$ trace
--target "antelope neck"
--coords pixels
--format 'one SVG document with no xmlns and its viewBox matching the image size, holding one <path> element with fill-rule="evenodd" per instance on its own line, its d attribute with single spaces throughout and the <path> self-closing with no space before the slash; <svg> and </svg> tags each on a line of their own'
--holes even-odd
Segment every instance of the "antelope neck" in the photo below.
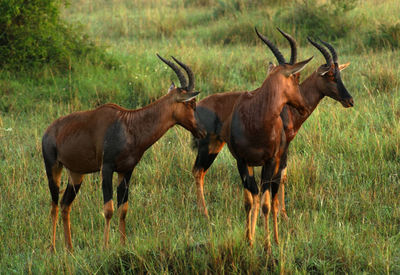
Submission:
<svg viewBox="0 0 400 275">
<path fill-rule="evenodd" d="M 125 122 L 127 127 L 127 130 L 136 137 L 138 137 L 139 144 L 145 146 L 146 149 L 153 144 L 164 135 L 166 131 L 176 124 L 176 122 L 173 118 L 173 110 L 169 101 L 171 100 L 168 96 L 164 96 L 153 103 L 137 110 L 120 110 L 119 115 L 121 120 Z"/>
<path fill-rule="evenodd" d="M 309 110 L 308 114 L 302 117 L 303 121 L 307 119 L 311 114 L 317 106 L 324 96 L 322 92 L 320 91 L 319 90 L 316 84 L 316 78 L 318 77 L 315 72 L 313 74 L 304 80 L 300 85 L 300 91 L 305 102 Z"/>
<path fill-rule="evenodd" d="M 282 99 L 282 95 L 279 91 L 281 90 L 279 82 L 270 81 L 266 80 L 260 88 L 254 91 L 254 98 L 256 102 L 253 106 L 255 111 L 259 111 L 268 121 L 273 120 L 279 116 L 282 110 L 285 103 Z"/>
</svg>

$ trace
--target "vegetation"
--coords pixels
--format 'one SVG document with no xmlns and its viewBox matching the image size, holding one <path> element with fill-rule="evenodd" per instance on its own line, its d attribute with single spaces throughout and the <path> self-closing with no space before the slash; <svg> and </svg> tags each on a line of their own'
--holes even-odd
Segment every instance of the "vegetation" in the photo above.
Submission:
<svg viewBox="0 0 400 275">
<path fill-rule="evenodd" d="M 204 0 L 100 1 L 78 0 L 59 10 L 68 34 L 75 25 L 85 26 L 89 45 L 101 45 L 89 54 L 61 50 L 64 62 L 58 63 L 54 56 L 37 52 L 21 57 L 28 63 L 45 57 L 48 61 L 45 65 L 28 67 L 15 74 L 14 60 L 4 67 L 4 59 L 13 57 L 1 48 L 0 95 L 0 271 L 7 273 L 183 273 L 361 273 L 400 274 L 400 175 L 400 82 L 399 21 L 400 7 L 396 1 L 308 1 L 262 0 L 252 1 Z M 355 100 L 355 107 L 347 110 L 331 99 L 324 99 L 304 125 L 292 145 L 288 164 L 287 209 L 290 220 L 280 225 L 281 244 L 273 246 L 273 257 L 267 257 L 262 245 L 263 221 L 259 219 L 255 247 L 249 248 L 244 239 L 243 192 L 234 161 L 227 149 L 222 151 L 206 176 L 205 193 L 211 217 L 209 222 L 204 220 L 197 209 L 194 181 L 190 175 L 195 156 L 190 147 L 190 134 L 178 126 L 173 128 L 146 153 L 133 174 L 130 192 L 130 207 L 127 218 L 127 246 L 120 247 L 117 212 L 112 220 L 110 250 L 102 250 L 103 227 L 101 183 L 99 174 L 87 175 L 73 206 L 71 216 L 74 253 L 70 254 L 64 250 L 62 224 L 59 220 L 55 255 L 47 251 L 50 241 L 50 198 L 41 153 L 41 137 L 47 126 L 58 117 L 75 111 L 89 109 L 107 102 L 113 102 L 128 108 L 139 108 L 164 94 L 175 76 L 154 54 L 174 55 L 192 67 L 201 99 L 212 93 L 236 90 L 250 90 L 260 86 L 265 77 L 268 61 L 275 61 L 272 55 L 253 33 L 254 25 L 278 44 L 287 57 L 290 51 L 286 42 L 275 29 L 277 25 L 300 41 L 299 58 L 315 57 L 302 74 L 303 79 L 324 62 L 320 53 L 305 41 L 307 35 L 324 38 L 336 46 L 341 63 L 352 62 L 342 74 L 343 81 Z M 24 45 L 40 39 L 24 34 L 27 38 Z M 1 8 L 12 7 L 11 1 L 2 1 Z M 57 37 L 53 46 L 66 46 Z M 67 176 L 63 173 L 62 186 L 66 186 Z M 80 37 L 73 36 L 72 41 L 80 43 Z M 35 35 L 46 34 L 39 29 Z M 59 16 L 57 11 L 50 21 Z"/>
<path fill-rule="evenodd" d="M 62 5 L 60 0 L 34 0 L 32 1 L 1 1 L 0 6 L 0 11 L 2 15 L 0 19 L 0 28 L 2 32 L 0 36 L 0 66 L 9 70 L 30 70 L 34 67 L 40 67 L 46 64 L 50 64 L 53 68 L 66 69 L 71 66 L 71 58 L 82 56 L 89 56 L 95 52 L 100 55 L 93 43 L 89 41 L 87 35 L 83 35 L 78 28 L 72 26 L 64 20 L 60 18 L 60 9 Z"/>
</svg>

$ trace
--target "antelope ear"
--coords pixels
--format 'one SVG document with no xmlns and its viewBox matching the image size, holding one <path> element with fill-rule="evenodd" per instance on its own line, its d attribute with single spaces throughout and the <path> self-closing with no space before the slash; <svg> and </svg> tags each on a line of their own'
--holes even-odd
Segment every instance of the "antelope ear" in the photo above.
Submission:
<svg viewBox="0 0 400 275">
<path fill-rule="evenodd" d="M 304 69 L 307 64 L 313 57 L 313 56 L 308 59 L 301 62 L 296 63 L 293 65 L 287 65 L 287 68 L 284 69 L 282 73 L 287 77 L 288 77 L 293 74 L 295 74 L 299 72 Z"/>
<path fill-rule="evenodd" d="M 270 73 L 273 68 L 275 68 L 275 64 L 274 64 L 271 62 L 270 61 L 267 69 L 267 75 Z"/>
<path fill-rule="evenodd" d="M 341 71 L 348 67 L 350 64 L 350 62 L 347 63 L 339 65 L 339 70 Z"/>
<path fill-rule="evenodd" d="M 171 84 L 171 85 L 168 90 L 168 94 L 170 92 L 174 89 L 175 89 L 175 85 L 173 81 Z"/>
<path fill-rule="evenodd" d="M 176 100 L 178 102 L 185 102 L 189 101 L 197 96 L 200 92 L 189 92 L 187 93 L 181 93 L 177 95 Z"/>
<path fill-rule="evenodd" d="M 323 76 L 327 73 L 329 72 L 330 68 L 330 67 L 322 65 L 323 66 L 321 66 L 317 69 L 317 73 L 321 76 Z"/>
</svg>

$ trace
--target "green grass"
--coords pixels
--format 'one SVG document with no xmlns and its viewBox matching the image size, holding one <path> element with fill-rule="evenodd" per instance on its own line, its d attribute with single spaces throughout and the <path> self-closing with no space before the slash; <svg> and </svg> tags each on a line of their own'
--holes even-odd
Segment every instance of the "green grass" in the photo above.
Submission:
<svg viewBox="0 0 400 275">
<path fill-rule="evenodd" d="M 341 63 L 352 62 L 342 74 L 343 81 L 355 100 L 355 108 L 347 109 L 330 99 L 324 99 L 305 124 L 292 144 L 288 163 L 287 206 L 289 222 L 280 222 L 280 246 L 273 244 L 273 261 L 263 249 L 263 220 L 259 219 L 254 248 L 248 247 L 244 239 L 244 221 L 243 192 L 234 161 L 226 147 L 220 154 L 206 177 L 205 194 L 211 218 L 209 223 L 198 213 L 194 181 L 191 175 L 195 154 L 190 147 L 190 133 L 176 126 L 144 154 L 132 177 L 127 222 L 127 246 L 120 247 L 117 211 L 112 220 L 109 250 L 102 250 L 104 219 L 102 215 L 102 198 L 100 176 L 96 174 L 86 176 L 71 213 L 74 254 L 65 251 L 61 219 L 58 224 L 56 254 L 50 254 L 47 249 L 50 243 L 50 198 L 41 153 L 41 137 L 47 126 L 58 117 L 74 111 L 92 108 L 107 102 L 114 102 L 128 108 L 137 108 L 145 105 L 166 93 L 171 80 L 177 79 L 155 56 L 157 52 L 166 57 L 173 55 L 190 65 L 196 76 L 196 88 L 201 91 L 200 99 L 211 93 L 235 90 L 249 90 L 259 87 L 265 77 L 268 61 L 275 61 L 272 55 L 253 33 L 254 25 L 275 40 L 287 57 L 290 52 L 285 41 L 273 27 L 278 26 L 295 36 L 300 43 L 299 60 L 315 55 L 303 74 L 303 78 L 324 62 L 321 54 L 305 42 L 305 34 L 315 34 L 316 30 L 281 21 L 293 7 L 290 1 L 254 1 L 254 5 L 248 7 L 240 1 L 174 1 L 95 1 L 83 0 L 74 2 L 63 13 L 69 21 L 82 23 L 96 43 L 108 46 L 106 53 L 116 60 L 114 67 L 95 65 L 84 59 L 72 61 L 66 74 L 51 67 L 19 73 L 0 71 L 0 273 L 8 274 L 35 273 L 215 273 L 361 273 L 400 274 L 400 122 L 400 55 L 398 44 L 391 44 L 388 30 L 395 34 L 399 11 L 397 1 L 364 1 L 341 16 L 358 23 L 349 25 L 343 36 L 325 34 L 322 38 L 339 37 L 330 41 L 336 46 Z M 66 186 L 67 177 L 64 172 L 62 189 Z M 378 21 L 393 28 L 379 27 Z"/>
</svg>

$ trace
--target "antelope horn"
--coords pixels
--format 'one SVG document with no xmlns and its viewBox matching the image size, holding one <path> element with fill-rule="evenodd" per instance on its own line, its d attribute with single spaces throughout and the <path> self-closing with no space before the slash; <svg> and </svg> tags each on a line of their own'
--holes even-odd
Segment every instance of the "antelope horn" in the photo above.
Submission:
<svg viewBox="0 0 400 275">
<path fill-rule="evenodd" d="M 255 26 L 255 31 L 258 36 L 270 49 L 273 53 L 277 59 L 279 64 L 281 65 L 286 63 L 286 62 L 282 54 L 281 53 L 273 43 L 264 36 L 258 32 L 257 28 Z"/>
<path fill-rule="evenodd" d="M 308 41 L 322 53 L 326 60 L 326 63 L 329 67 L 332 63 L 332 58 L 328 52 L 324 47 L 319 44 L 315 42 L 309 37 L 307 37 Z"/>
<path fill-rule="evenodd" d="M 282 29 L 277 28 L 280 33 L 289 41 L 291 49 L 291 56 L 289 64 L 293 65 L 297 60 L 297 44 L 293 37 L 286 33 L 281 30 Z"/>
<path fill-rule="evenodd" d="M 337 54 L 335 50 L 332 45 L 319 39 L 330 51 L 332 56 L 333 62 L 337 63 L 338 59 Z"/>
<path fill-rule="evenodd" d="M 185 77 L 180 69 L 172 62 L 167 60 L 162 57 L 157 53 L 157 57 L 170 67 L 176 74 L 178 78 L 182 88 L 187 86 L 187 82 Z"/>
<path fill-rule="evenodd" d="M 186 72 L 188 76 L 188 79 L 189 83 L 186 89 L 188 92 L 192 91 L 194 87 L 194 75 L 190 68 L 185 64 L 180 61 L 173 56 L 171 56 L 173 60 L 181 66 Z"/>
</svg>

